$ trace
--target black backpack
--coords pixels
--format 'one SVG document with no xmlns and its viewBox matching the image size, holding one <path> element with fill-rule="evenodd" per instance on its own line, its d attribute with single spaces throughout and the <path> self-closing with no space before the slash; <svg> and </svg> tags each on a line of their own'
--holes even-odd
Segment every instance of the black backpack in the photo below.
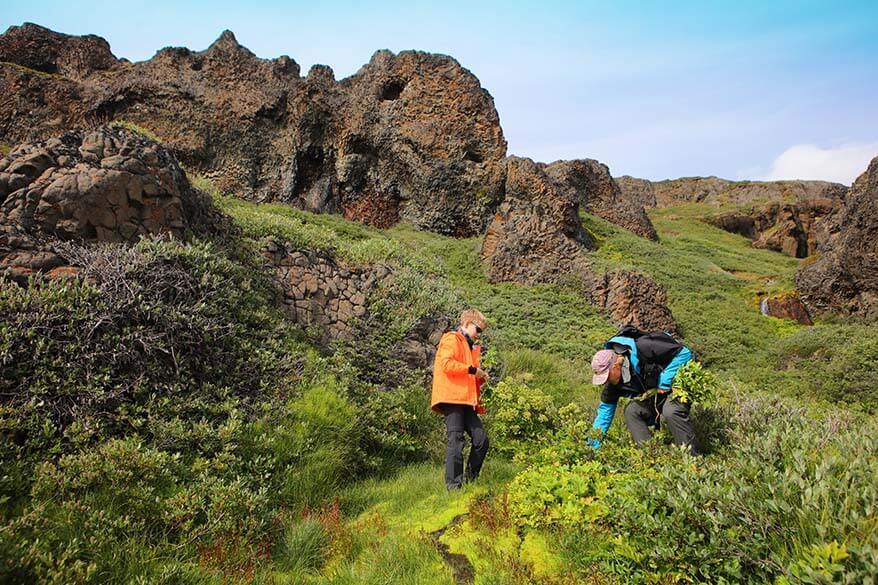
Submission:
<svg viewBox="0 0 878 585">
<path fill-rule="evenodd" d="M 663 332 L 645 332 L 633 325 L 627 323 L 615 336 L 632 338 L 636 344 L 640 370 L 640 378 L 645 389 L 657 387 L 660 376 L 665 367 L 671 362 L 684 346 L 667 333 Z"/>
</svg>

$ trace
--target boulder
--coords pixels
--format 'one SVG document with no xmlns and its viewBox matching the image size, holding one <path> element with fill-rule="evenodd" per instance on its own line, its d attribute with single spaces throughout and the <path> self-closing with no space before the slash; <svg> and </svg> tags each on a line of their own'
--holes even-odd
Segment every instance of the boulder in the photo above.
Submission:
<svg viewBox="0 0 878 585">
<path fill-rule="evenodd" d="M 853 184 L 840 211 L 832 217 L 826 229 L 829 234 L 816 260 L 800 269 L 796 276 L 796 285 L 804 302 L 819 311 L 835 311 L 854 314 L 869 318 L 878 317 L 878 239 L 875 235 L 878 231 L 878 156 L 872 160 L 864 173 L 859 176 Z"/>
<path fill-rule="evenodd" d="M 540 165 L 527 158 L 509 157 L 507 161 L 506 197 L 496 213 L 484 237 L 481 254 L 486 263 L 491 282 L 512 281 L 523 283 L 574 281 L 591 280 L 591 264 L 586 252 L 594 248 L 593 242 L 582 228 L 579 216 L 579 200 L 571 192 L 559 189 Z"/>
<path fill-rule="evenodd" d="M 804 325 L 814 325 L 807 308 L 800 298 L 796 295 L 783 294 L 770 297 L 767 297 L 760 302 L 760 308 L 763 315 L 768 316 L 785 319 L 792 320 Z"/>
<path fill-rule="evenodd" d="M 185 238 L 187 230 L 206 234 L 218 229 L 223 220 L 212 207 L 208 196 L 191 187 L 183 171 L 170 152 L 158 144 L 140 135 L 121 128 L 105 126 L 89 132 L 70 132 L 47 141 L 19 145 L 0 161 L 0 267 L 9 269 L 15 277 L 22 278 L 34 272 L 47 272 L 66 263 L 51 249 L 52 240 L 130 243 L 147 234 L 164 234 L 181 239 Z"/>
<path fill-rule="evenodd" d="M 664 287 L 643 273 L 627 270 L 619 270 L 607 274 L 598 280 L 591 294 L 594 304 L 606 309 L 619 325 L 630 323 L 645 331 L 664 331 L 675 335 L 679 334 L 678 328 L 668 304 L 667 293 Z"/>
</svg>

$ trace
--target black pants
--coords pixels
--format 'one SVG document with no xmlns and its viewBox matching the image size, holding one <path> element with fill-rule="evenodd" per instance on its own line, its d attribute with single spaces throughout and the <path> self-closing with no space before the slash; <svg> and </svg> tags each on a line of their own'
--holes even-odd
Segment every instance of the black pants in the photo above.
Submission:
<svg viewBox="0 0 878 585">
<path fill-rule="evenodd" d="M 478 477 L 488 450 L 489 442 L 480 419 L 471 405 L 442 404 L 442 408 L 445 418 L 447 441 L 445 472 L 445 482 L 449 490 L 461 487 L 465 476 L 467 481 L 472 481 Z M 463 450 L 465 441 L 464 434 L 469 435 L 472 444 L 466 468 L 466 474 L 464 477 Z"/>
<path fill-rule="evenodd" d="M 642 401 L 632 400 L 626 407 L 624 413 L 627 426 L 636 444 L 640 445 L 653 435 L 648 427 L 659 428 L 658 414 L 661 413 L 661 420 L 671 432 L 675 445 L 687 445 L 693 455 L 701 454 L 690 415 L 690 406 L 674 400 L 668 399 L 666 395 L 658 395 Z"/>
</svg>

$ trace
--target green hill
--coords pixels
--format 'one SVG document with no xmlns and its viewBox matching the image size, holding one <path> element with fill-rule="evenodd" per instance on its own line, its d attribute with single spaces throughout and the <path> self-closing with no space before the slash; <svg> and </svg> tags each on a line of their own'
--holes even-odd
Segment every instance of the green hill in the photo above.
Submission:
<svg viewBox="0 0 878 585">
<path fill-rule="evenodd" d="M 721 380 L 719 399 L 694 411 L 708 454 L 696 460 L 674 448 L 663 432 L 644 450 L 633 448 L 620 416 L 598 451 L 587 443 L 598 392 L 590 384 L 589 359 L 616 327 L 573 287 L 489 284 L 480 267 L 479 240 L 442 237 L 403 225 L 383 231 L 278 205 L 258 205 L 214 194 L 241 230 L 233 242 L 145 240 L 127 252 L 108 246 L 73 250 L 91 279 L 0 285 L 0 361 L 3 371 L 0 579 L 5 582 L 260 583 L 866 583 L 878 572 L 878 429 L 871 415 L 878 392 L 878 333 L 865 324 L 832 319 L 808 328 L 759 314 L 758 295 L 789 291 L 798 260 L 762 249 L 699 220 L 708 210 L 694 205 L 652 211 L 660 242 L 647 241 L 592 215 L 582 219 L 599 244 L 595 257 L 599 268 L 633 267 L 664 284 L 686 342 Z M 486 334 L 493 384 L 486 390 L 491 450 L 480 483 L 449 495 L 442 482 L 443 432 L 439 418 L 429 412 L 423 373 L 406 370 L 390 350 L 421 315 L 453 314 L 466 305 L 482 309 L 492 325 Z M 370 297 L 372 312 L 353 341 L 326 348 L 284 319 L 257 258 L 261 241 L 268 237 L 330 251 L 341 263 L 388 263 L 398 277 Z"/>
</svg>

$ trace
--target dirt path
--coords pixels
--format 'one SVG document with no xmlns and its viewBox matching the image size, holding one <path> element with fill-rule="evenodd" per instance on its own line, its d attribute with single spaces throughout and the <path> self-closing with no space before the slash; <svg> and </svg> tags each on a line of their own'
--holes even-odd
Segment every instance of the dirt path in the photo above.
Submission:
<svg viewBox="0 0 878 585">
<path fill-rule="evenodd" d="M 456 584 L 461 585 L 473 585 L 475 576 L 475 570 L 472 564 L 465 555 L 457 553 L 452 553 L 447 545 L 441 541 L 442 535 L 449 529 L 461 523 L 465 518 L 467 514 L 461 514 L 453 518 L 451 522 L 439 530 L 429 533 L 429 537 L 434 544 L 445 561 L 450 566 Z"/>
</svg>

